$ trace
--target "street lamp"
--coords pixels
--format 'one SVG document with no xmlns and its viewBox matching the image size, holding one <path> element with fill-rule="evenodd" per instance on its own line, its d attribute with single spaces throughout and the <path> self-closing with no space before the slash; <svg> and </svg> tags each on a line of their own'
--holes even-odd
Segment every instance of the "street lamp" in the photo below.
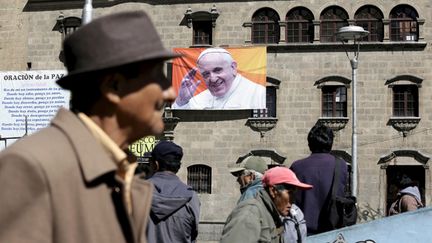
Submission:
<svg viewBox="0 0 432 243">
<path fill-rule="evenodd" d="M 361 26 L 348 25 L 350 26 L 341 27 L 336 34 L 337 38 L 342 41 L 345 49 L 345 41 L 353 40 L 354 48 L 354 55 L 351 59 L 346 48 L 345 50 L 346 54 L 350 62 L 352 70 L 352 155 L 352 175 L 351 192 L 353 196 L 357 196 L 357 136 L 357 132 L 356 128 L 357 124 L 356 109 L 356 80 L 358 64 L 358 59 L 360 48 L 360 40 L 369 34 L 369 32 L 364 30 Z"/>
<path fill-rule="evenodd" d="M 93 12 L 92 0 L 85 0 L 85 2 L 82 13 L 82 25 L 88 24 L 92 19 L 92 10 Z"/>
</svg>

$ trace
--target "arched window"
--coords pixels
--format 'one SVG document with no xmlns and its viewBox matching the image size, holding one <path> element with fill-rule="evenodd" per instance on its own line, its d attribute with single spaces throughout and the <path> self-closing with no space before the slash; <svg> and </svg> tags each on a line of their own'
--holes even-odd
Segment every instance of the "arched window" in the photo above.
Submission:
<svg viewBox="0 0 432 243">
<path fill-rule="evenodd" d="M 321 22 L 320 27 L 320 42 L 335 42 L 339 41 L 335 35 L 340 28 L 348 25 L 348 15 L 346 11 L 340 7 L 336 6 L 332 6 L 323 10 L 320 17 Z"/>
<path fill-rule="evenodd" d="M 369 35 L 363 38 L 363 41 L 377 41 L 382 42 L 383 40 L 384 27 L 383 26 L 383 15 L 381 11 L 376 7 L 371 5 L 367 5 L 360 8 L 355 14 L 355 24 L 364 28 L 365 30 L 369 31 Z"/>
<path fill-rule="evenodd" d="M 305 8 L 301 7 L 296 7 L 288 12 L 286 16 L 286 20 L 287 24 L 286 29 L 286 39 L 287 43 L 304 42 L 313 42 L 314 33 L 314 29 L 313 22 L 314 17 L 311 11 Z"/>
<path fill-rule="evenodd" d="M 199 165 L 193 165 L 188 167 L 187 170 L 187 184 L 193 188 L 197 193 L 206 193 L 210 194 L 211 192 L 211 184 L 212 180 L 211 171 L 211 167 L 201 164 L 197 164 Z"/>
<path fill-rule="evenodd" d="M 252 19 L 252 43 L 257 44 L 279 43 L 280 37 L 280 29 L 279 22 L 280 18 L 276 11 L 270 8 L 262 8 L 254 13 Z"/>
<path fill-rule="evenodd" d="M 63 15 L 60 15 L 57 20 L 57 23 L 55 27 L 55 29 L 57 25 L 58 31 L 64 34 L 66 36 L 65 37 L 71 34 L 78 29 L 81 25 L 81 18 L 77 17 L 66 17 L 65 19 Z"/>
<path fill-rule="evenodd" d="M 390 41 L 418 41 L 419 30 L 418 29 L 418 23 L 417 18 L 419 17 L 417 11 L 409 5 L 399 5 L 391 10 L 390 15 Z"/>
</svg>

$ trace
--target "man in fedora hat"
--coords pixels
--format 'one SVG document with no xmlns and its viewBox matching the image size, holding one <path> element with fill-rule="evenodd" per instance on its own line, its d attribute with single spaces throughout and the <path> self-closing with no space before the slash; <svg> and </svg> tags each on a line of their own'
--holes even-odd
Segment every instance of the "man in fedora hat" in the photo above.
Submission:
<svg viewBox="0 0 432 243">
<path fill-rule="evenodd" d="M 59 86 L 71 91 L 71 111 L 60 109 L 48 127 L 11 145 L 0 154 L 0 183 L 3 188 L 0 203 L 0 242 L 10 242 L 55 243 L 146 242 L 145 231 L 151 203 L 152 187 L 150 183 L 133 177 L 136 163 L 129 163 L 127 149 L 129 144 L 142 137 L 163 132 L 164 125 L 161 117 L 165 102 L 172 102 L 176 97 L 163 71 L 163 61 L 177 56 L 164 48 L 156 30 L 145 12 L 123 12 L 102 17 L 82 27 L 69 36 L 64 43 L 65 63 L 69 74 L 58 81 Z"/>
</svg>

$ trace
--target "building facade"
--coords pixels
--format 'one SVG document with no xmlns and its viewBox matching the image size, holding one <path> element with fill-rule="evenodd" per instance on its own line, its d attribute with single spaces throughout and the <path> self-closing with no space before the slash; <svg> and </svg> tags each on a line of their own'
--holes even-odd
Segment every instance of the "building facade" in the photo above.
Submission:
<svg viewBox="0 0 432 243">
<path fill-rule="evenodd" d="M 429 0 L 407 1 L 306 1 L 302 0 L 282 1 L 198 1 L 194 0 L 176 1 L 120 1 L 94 0 L 93 5 L 93 18 L 115 12 L 140 9 L 145 11 L 152 17 L 166 48 L 220 46 L 224 47 L 267 46 L 267 110 L 222 111 L 174 110 L 167 109 L 165 113 L 166 128 L 165 139 L 172 139 L 184 148 L 185 155 L 179 176 L 190 184 L 200 193 L 201 207 L 200 240 L 205 241 L 217 241 L 224 222 L 239 197 L 238 184 L 227 168 L 250 153 L 264 157 L 269 165 L 282 164 L 288 166 L 295 160 L 308 156 L 307 133 L 316 122 L 328 124 L 335 132 L 334 153 L 351 163 L 352 110 L 352 71 L 349 59 L 355 49 L 351 42 L 342 43 L 334 36 L 339 28 L 351 24 L 361 26 L 371 33 L 361 41 L 357 77 L 357 158 L 359 223 L 385 217 L 387 209 L 395 194 L 394 182 L 404 173 L 419 183 L 424 203 L 429 207 L 432 197 L 429 161 L 432 152 L 432 107 L 430 103 L 432 96 L 432 7 Z M 35 0 L 0 1 L 0 71 L 43 70 L 63 69 L 61 46 L 62 39 L 80 25 L 83 1 Z M 166 71 L 170 77 L 170 64 Z"/>
</svg>

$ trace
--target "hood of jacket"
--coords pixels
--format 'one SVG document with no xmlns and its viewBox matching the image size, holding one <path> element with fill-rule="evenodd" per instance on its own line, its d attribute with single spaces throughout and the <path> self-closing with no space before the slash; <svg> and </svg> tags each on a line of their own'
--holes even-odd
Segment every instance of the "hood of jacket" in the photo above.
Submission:
<svg viewBox="0 0 432 243">
<path fill-rule="evenodd" d="M 421 201 L 421 195 L 417 186 L 411 186 L 407 187 L 401 190 L 398 194 L 402 195 L 405 194 L 409 194 L 415 197 L 416 197 L 416 198 L 420 203 Z"/>
<path fill-rule="evenodd" d="M 257 178 L 246 186 L 241 188 L 240 189 L 241 194 L 243 194 L 246 190 L 250 189 L 257 188 L 257 190 L 258 190 L 263 188 L 262 184 L 262 180 L 261 178 Z"/>
<path fill-rule="evenodd" d="M 168 172 L 157 172 L 148 180 L 153 183 L 154 187 L 151 212 L 154 220 L 160 221 L 165 219 L 182 207 L 188 202 L 190 201 L 193 195 L 193 191 L 191 187 L 183 183 L 174 173 Z"/>
</svg>

